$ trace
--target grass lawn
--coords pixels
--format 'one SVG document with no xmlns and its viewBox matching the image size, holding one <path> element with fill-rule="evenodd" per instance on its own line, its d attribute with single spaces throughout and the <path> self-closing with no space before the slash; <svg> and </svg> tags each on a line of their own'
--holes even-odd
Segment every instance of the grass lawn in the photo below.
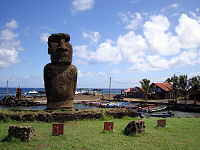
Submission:
<svg viewBox="0 0 200 150">
<path fill-rule="evenodd" d="M 11 121 L 6 123 L 4 122 L 0 122 L 0 141 L 6 137 L 8 133 L 8 126 L 13 125 L 32 126 L 36 132 L 36 136 L 32 142 L 21 142 L 17 140 L 14 140 L 10 142 L 0 142 L 0 149 L 5 150 L 19 150 L 36 149 L 38 150 L 43 149 L 76 149 L 85 150 L 89 149 L 94 150 L 103 150 L 101 149 L 110 150 L 131 150 L 136 149 L 147 150 L 145 149 L 154 150 L 171 149 L 184 150 L 195 150 L 200 149 L 200 118 L 167 118 L 167 126 L 163 128 L 162 127 L 156 128 L 155 127 L 157 124 L 157 118 L 152 118 L 144 119 L 146 128 L 146 132 L 136 136 L 125 136 L 122 131 L 128 123 L 134 120 L 137 120 L 137 118 L 124 117 L 123 119 L 117 119 L 109 118 L 102 120 L 94 120 L 72 121 L 66 122 L 64 125 L 64 135 L 60 136 L 52 136 L 52 123 L 36 122 L 13 122 Z M 114 121 L 114 132 L 103 132 L 103 126 L 105 121 Z"/>
</svg>

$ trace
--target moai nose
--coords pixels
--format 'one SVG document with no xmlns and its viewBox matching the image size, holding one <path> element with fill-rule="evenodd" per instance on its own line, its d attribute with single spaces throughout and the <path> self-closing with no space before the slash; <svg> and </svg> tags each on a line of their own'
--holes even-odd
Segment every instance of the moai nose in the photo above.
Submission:
<svg viewBox="0 0 200 150">
<path fill-rule="evenodd" d="M 65 39 L 60 39 L 58 47 L 61 49 L 67 49 L 67 48 L 65 44 Z"/>
</svg>

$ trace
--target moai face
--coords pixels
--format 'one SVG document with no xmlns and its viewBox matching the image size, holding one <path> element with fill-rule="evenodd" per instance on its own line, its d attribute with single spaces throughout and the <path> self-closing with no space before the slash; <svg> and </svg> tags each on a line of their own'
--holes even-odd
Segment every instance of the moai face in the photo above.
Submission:
<svg viewBox="0 0 200 150">
<path fill-rule="evenodd" d="M 51 56 L 51 61 L 54 63 L 66 63 L 71 64 L 72 60 L 72 45 L 69 43 L 70 39 L 70 35 L 62 33 L 59 33 L 55 34 L 51 34 L 51 36 L 49 36 L 48 41 L 48 54 L 52 55 Z"/>
</svg>

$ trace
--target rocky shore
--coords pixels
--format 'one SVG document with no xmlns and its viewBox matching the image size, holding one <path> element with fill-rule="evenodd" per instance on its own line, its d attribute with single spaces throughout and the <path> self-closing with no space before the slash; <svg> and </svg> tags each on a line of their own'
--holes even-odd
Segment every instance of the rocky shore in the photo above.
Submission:
<svg viewBox="0 0 200 150">
<path fill-rule="evenodd" d="M 33 98 L 29 97 L 22 97 L 21 99 L 17 99 L 17 97 L 13 96 L 5 96 L 4 99 L 3 98 L 0 102 L 0 105 L 7 106 L 7 107 L 18 106 L 37 106 L 42 105 L 38 102 L 33 101 Z"/>
</svg>

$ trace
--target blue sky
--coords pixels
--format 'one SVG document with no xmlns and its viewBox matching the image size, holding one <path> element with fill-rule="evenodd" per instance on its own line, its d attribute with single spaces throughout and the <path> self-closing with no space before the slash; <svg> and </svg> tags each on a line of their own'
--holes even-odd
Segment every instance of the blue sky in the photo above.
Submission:
<svg viewBox="0 0 200 150">
<path fill-rule="evenodd" d="M 146 77 L 153 82 L 164 82 L 166 78 L 176 75 L 186 74 L 190 77 L 200 74 L 200 1 L 198 0 L 14 0 L 7 0 L 5 1 L 0 1 L 0 87 L 5 87 L 7 79 L 9 82 L 9 87 L 16 87 L 20 85 L 23 87 L 44 87 L 43 78 L 43 69 L 46 64 L 50 63 L 50 57 L 47 50 L 48 49 L 47 40 L 48 36 L 53 33 L 67 33 L 71 35 L 71 43 L 73 47 L 73 60 L 72 64 L 76 65 L 78 69 L 78 80 L 77 87 L 100 88 L 108 88 L 109 84 L 109 78 L 112 77 L 112 88 L 128 88 L 136 86 L 140 86 L 139 81 Z"/>
</svg>

